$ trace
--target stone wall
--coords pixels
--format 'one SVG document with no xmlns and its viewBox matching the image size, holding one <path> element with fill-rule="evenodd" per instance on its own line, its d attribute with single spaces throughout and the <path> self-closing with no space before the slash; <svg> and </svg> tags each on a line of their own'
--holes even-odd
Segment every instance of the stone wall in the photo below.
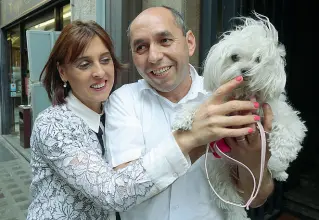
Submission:
<svg viewBox="0 0 319 220">
<path fill-rule="evenodd" d="M 72 0 L 70 1 L 71 5 L 71 21 L 79 19 L 84 21 L 91 20 L 96 21 L 96 0 Z"/>
</svg>

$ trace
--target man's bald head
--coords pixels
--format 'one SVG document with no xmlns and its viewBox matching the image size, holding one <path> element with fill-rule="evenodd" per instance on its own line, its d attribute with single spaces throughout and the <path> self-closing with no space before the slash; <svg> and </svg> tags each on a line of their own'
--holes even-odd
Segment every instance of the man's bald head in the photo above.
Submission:
<svg viewBox="0 0 319 220">
<path fill-rule="evenodd" d="M 175 22 L 176 26 L 182 30 L 183 36 L 186 36 L 186 34 L 188 30 L 183 17 L 182 14 L 175 9 L 167 6 L 162 6 L 158 7 L 153 7 L 146 9 L 143 11 L 132 21 L 127 30 L 127 35 L 130 40 L 131 31 L 131 27 L 134 22 L 135 21 L 139 19 L 143 16 L 147 16 L 149 14 L 154 14 L 158 13 L 160 14 L 169 12 L 172 15 Z"/>
</svg>

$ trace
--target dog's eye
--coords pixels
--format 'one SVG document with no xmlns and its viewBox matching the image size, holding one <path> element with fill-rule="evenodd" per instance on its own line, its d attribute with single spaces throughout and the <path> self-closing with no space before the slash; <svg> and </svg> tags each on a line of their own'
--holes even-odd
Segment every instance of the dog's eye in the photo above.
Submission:
<svg viewBox="0 0 319 220">
<path fill-rule="evenodd" d="M 235 54 L 231 56 L 232 61 L 235 62 L 239 61 L 239 56 L 236 54 Z"/>
<path fill-rule="evenodd" d="M 260 63 L 261 59 L 259 55 L 255 60 L 256 63 Z"/>
</svg>

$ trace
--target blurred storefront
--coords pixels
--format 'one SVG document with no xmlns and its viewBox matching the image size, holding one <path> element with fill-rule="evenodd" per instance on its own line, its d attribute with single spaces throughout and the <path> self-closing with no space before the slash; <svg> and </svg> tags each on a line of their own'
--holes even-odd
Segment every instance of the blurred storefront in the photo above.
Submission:
<svg viewBox="0 0 319 220">
<path fill-rule="evenodd" d="M 30 93 L 28 88 L 29 84 L 29 68 L 27 48 L 26 37 L 26 30 L 33 30 L 59 31 L 71 21 L 71 8 L 69 0 L 1 0 L 0 5 L 0 88 L 0 134 L 12 134 L 19 135 L 22 115 L 20 105 L 30 105 Z"/>
</svg>

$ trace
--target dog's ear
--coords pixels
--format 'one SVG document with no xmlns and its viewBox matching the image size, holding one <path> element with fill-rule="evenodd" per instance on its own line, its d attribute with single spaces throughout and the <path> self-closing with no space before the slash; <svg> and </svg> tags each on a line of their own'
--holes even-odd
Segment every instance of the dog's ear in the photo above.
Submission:
<svg viewBox="0 0 319 220">
<path fill-rule="evenodd" d="M 218 73 L 218 70 L 220 70 L 221 61 L 220 58 L 222 52 L 220 48 L 219 44 L 216 44 L 211 47 L 209 52 L 204 62 L 203 66 L 204 72 L 203 70 L 204 84 L 204 89 L 208 91 L 215 91 L 219 86 L 220 80 L 220 76 L 217 75 L 222 73 Z"/>
<path fill-rule="evenodd" d="M 285 47 L 283 44 L 279 43 L 278 44 L 277 46 L 280 57 L 284 58 L 286 56 L 286 52 Z"/>
</svg>

